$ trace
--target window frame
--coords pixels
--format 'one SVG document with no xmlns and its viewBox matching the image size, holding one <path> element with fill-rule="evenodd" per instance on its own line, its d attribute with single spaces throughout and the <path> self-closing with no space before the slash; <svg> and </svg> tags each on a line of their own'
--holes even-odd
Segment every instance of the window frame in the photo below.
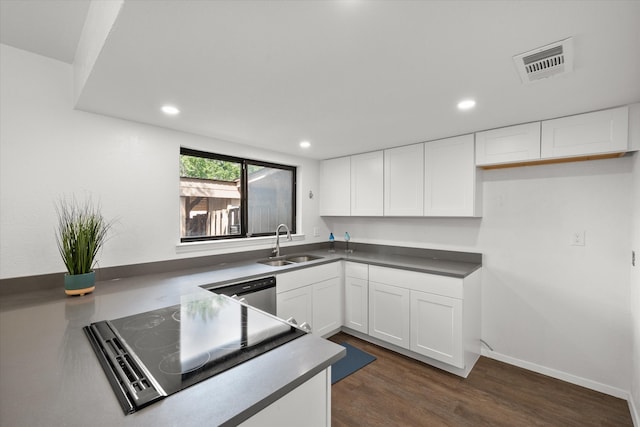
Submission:
<svg viewBox="0 0 640 427">
<path fill-rule="evenodd" d="M 254 237 L 275 236 L 276 230 L 272 232 L 262 233 L 248 234 L 248 220 L 249 216 L 248 207 L 248 166 L 252 165 L 284 170 L 292 172 L 292 186 L 291 203 L 292 209 L 291 216 L 291 225 L 290 230 L 291 234 L 296 234 L 297 212 L 296 198 L 297 190 L 297 166 L 286 165 L 245 158 L 213 153 L 180 146 L 180 156 L 184 155 L 236 163 L 240 163 L 240 216 L 241 220 L 240 229 L 240 234 L 235 235 L 215 236 L 206 236 L 184 237 L 180 236 L 180 243 L 184 243 L 229 240 L 237 240 L 248 239 Z M 179 179 L 183 177 L 179 175 Z"/>
</svg>

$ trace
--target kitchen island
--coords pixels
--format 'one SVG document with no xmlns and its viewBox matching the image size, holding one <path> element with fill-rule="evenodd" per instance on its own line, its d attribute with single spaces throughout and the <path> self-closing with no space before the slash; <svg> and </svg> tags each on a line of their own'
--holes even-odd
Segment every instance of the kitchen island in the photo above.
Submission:
<svg viewBox="0 0 640 427">
<path fill-rule="evenodd" d="M 343 347 L 310 334 L 299 338 L 161 400 L 126 417 L 82 329 L 94 321 L 117 318 L 178 304 L 185 298 L 208 297 L 211 293 L 199 287 L 198 275 L 182 274 L 151 275 L 98 283 L 94 293 L 81 297 L 64 297 L 62 289 L 42 291 L 37 297 L 31 296 L 29 302 L 3 308 L 0 315 L 0 424 L 8 426 L 47 426 L 56 425 L 79 426 L 121 426 L 237 425 L 253 416 L 270 416 L 301 410 L 298 406 L 281 407 L 291 401 L 306 401 L 295 394 L 312 392 L 314 400 L 310 407 L 330 421 L 330 366 L 346 353 Z M 325 390 L 325 394 L 318 399 L 318 390 Z"/>
</svg>

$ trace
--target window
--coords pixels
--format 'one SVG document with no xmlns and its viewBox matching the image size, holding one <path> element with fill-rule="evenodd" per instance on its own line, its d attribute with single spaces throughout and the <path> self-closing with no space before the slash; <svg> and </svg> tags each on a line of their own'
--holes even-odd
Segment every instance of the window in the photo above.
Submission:
<svg viewBox="0 0 640 427">
<path fill-rule="evenodd" d="M 295 201 L 296 167 L 288 166 L 203 152 L 185 148 L 180 149 L 180 199 L 181 205 L 180 226 L 182 242 L 274 235 L 277 225 L 284 223 L 295 233 Z"/>
</svg>

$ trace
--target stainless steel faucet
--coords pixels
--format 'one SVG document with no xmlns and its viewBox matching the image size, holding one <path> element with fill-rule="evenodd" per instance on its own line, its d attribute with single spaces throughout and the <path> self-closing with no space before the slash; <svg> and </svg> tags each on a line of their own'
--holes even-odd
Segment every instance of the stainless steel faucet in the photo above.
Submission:
<svg viewBox="0 0 640 427">
<path fill-rule="evenodd" d="M 292 240 L 290 231 L 287 225 L 285 224 L 281 224 L 277 226 L 276 231 L 276 246 L 272 253 L 272 256 L 277 257 L 281 256 L 280 255 L 280 244 L 279 242 L 280 230 L 283 226 L 285 228 L 287 235 L 287 240 L 291 241 Z"/>
</svg>

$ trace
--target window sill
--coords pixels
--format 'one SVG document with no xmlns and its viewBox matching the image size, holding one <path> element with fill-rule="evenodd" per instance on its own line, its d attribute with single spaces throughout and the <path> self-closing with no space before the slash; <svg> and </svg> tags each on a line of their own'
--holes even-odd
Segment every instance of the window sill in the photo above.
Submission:
<svg viewBox="0 0 640 427">
<path fill-rule="evenodd" d="M 235 239 L 178 243 L 176 246 L 176 253 L 189 253 L 215 250 L 231 248 L 239 248 L 259 246 L 266 247 L 270 245 L 275 245 L 276 240 L 275 236 L 263 236 L 257 237 Z M 293 242 L 305 240 L 305 234 L 292 234 L 292 240 Z M 281 234 L 280 239 L 282 246 L 286 246 L 288 242 Z"/>
</svg>

